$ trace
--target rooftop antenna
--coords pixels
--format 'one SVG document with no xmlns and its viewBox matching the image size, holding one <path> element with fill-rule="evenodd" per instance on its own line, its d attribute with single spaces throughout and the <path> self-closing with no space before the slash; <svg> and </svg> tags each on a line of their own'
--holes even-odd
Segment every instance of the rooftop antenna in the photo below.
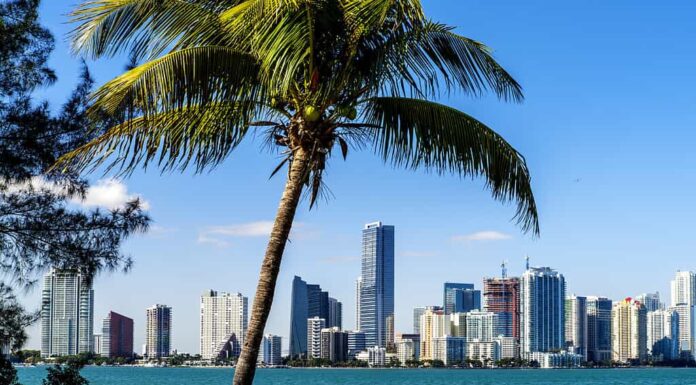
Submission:
<svg viewBox="0 0 696 385">
<path fill-rule="evenodd" d="M 530 259 L 528 255 L 525 257 L 526 263 L 526 270 L 529 270 L 530 266 L 529 265 L 529 259 Z"/>
<path fill-rule="evenodd" d="M 506 261 L 503 261 L 501 265 L 502 273 L 502 277 L 503 279 L 507 278 L 507 272 Z"/>
</svg>

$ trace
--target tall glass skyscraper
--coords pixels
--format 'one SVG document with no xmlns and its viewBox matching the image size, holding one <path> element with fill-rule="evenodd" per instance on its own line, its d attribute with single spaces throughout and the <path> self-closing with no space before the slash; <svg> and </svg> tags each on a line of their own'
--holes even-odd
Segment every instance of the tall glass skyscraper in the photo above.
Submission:
<svg viewBox="0 0 696 385">
<path fill-rule="evenodd" d="M 93 291 L 90 286 L 86 284 L 84 277 L 76 271 L 53 269 L 44 276 L 44 286 L 42 291 L 41 324 L 42 339 L 41 344 L 41 357 L 72 355 L 83 353 L 94 352 L 93 339 Z"/>
<path fill-rule="evenodd" d="M 565 297 L 566 285 L 563 275 L 548 267 L 529 268 L 521 277 L 520 292 L 521 323 L 520 328 L 521 355 L 526 359 L 532 352 L 547 352 L 560 350 L 565 347 Z"/>
<path fill-rule="evenodd" d="M 380 222 L 366 224 L 362 233 L 362 257 L 360 299 L 360 329 L 365 333 L 366 347 L 386 347 L 394 343 L 393 328 L 387 326 L 394 317 L 394 226 L 384 225 Z"/>
<path fill-rule="evenodd" d="M 475 290 L 473 284 L 465 283 L 458 283 L 444 282 L 443 299 L 443 307 L 446 314 L 458 313 L 463 312 L 468 312 L 474 310 L 481 310 L 481 293 L 479 290 Z"/>
<path fill-rule="evenodd" d="M 588 339 L 587 343 L 588 349 L 588 360 L 597 363 L 611 361 L 611 321 L 612 301 L 604 297 L 587 297 L 587 321 Z"/>
<path fill-rule="evenodd" d="M 307 320 L 311 318 L 318 317 L 324 320 L 326 327 L 341 327 L 342 323 L 342 306 L 341 302 L 329 297 L 329 293 L 322 290 L 320 286 L 315 284 L 309 284 L 296 275 L 293 280 L 291 296 L 291 324 L 289 342 L 289 352 L 291 356 L 304 356 L 308 353 L 307 338 Z"/>
</svg>

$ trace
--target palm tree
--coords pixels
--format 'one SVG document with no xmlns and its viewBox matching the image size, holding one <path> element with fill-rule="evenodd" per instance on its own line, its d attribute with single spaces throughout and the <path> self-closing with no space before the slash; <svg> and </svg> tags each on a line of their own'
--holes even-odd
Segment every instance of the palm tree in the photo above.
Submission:
<svg viewBox="0 0 696 385">
<path fill-rule="evenodd" d="M 524 231 L 538 233 L 538 218 L 525 159 L 497 133 L 464 112 L 427 100 L 445 92 L 460 92 L 476 96 L 490 90 L 503 100 L 518 102 L 524 99 L 519 84 L 495 61 L 486 45 L 454 33 L 453 28 L 427 19 L 418 0 L 91 0 L 79 5 L 71 15 L 76 26 L 72 34 L 73 49 L 78 53 L 95 59 L 129 51 L 139 65 L 103 85 L 93 96 L 93 116 L 118 118 L 117 123 L 97 139 L 64 156 L 58 164 L 60 168 L 83 170 L 105 165 L 125 173 L 154 162 L 161 170 L 183 169 L 192 164 L 197 172 L 220 164 L 248 133 L 264 133 L 269 145 L 278 149 L 284 158 L 272 174 L 287 166 L 287 179 L 263 261 L 248 330 L 235 372 L 234 385 L 252 384 L 261 337 L 271 308 L 281 259 L 303 190 L 308 192 L 310 209 L 322 192 L 324 168 L 336 150 L 345 159 L 350 149 L 372 149 L 386 162 L 396 166 L 471 177 L 483 177 L 495 200 L 517 202 L 516 220 Z"/>
</svg>

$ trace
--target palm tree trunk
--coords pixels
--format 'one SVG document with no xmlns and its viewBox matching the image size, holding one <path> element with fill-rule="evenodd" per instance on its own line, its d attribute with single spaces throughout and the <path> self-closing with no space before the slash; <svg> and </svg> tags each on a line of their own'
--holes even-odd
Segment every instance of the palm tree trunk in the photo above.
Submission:
<svg viewBox="0 0 696 385">
<path fill-rule="evenodd" d="M 293 155 L 284 191 L 282 195 L 262 265 L 247 333 L 241 355 L 236 365 L 233 385 L 251 385 L 255 374 L 257 358 L 265 326 L 271 309 L 277 279 L 283 254 L 301 195 L 308 165 L 308 156 L 304 150 L 298 148 Z"/>
</svg>

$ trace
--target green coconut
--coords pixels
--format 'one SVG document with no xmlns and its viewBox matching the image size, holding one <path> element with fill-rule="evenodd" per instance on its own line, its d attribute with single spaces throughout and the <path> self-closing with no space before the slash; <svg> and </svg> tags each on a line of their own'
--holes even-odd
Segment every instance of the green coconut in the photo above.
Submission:
<svg viewBox="0 0 696 385">
<path fill-rule="evenodd" d="M 314 122 L 318 120 L 319 120 L 321 114 L 319 110 L 315 107 L 311 105 L 308 105 L 304 107 L 303 114 L 304 119 L 309 122 Z"/>
</svg>

